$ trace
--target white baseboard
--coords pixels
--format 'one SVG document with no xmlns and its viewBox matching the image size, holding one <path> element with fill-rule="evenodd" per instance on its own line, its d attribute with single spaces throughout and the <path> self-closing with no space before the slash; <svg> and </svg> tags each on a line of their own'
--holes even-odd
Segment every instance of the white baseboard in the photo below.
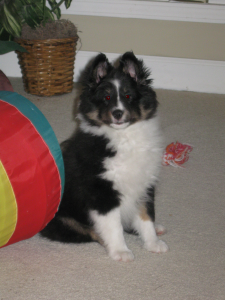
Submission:
<svg viewBox="0 0 225 300">
<path fill-rule="evenodd" d="M 191 22 L 216 23 L 224 24 L 225 14 L 225 6 L 224 0 L 209 0 L 210 4 L 183 2 L 173 2 L 166 0 L 160 1 L 120 0 L 77 0 L 72 2 L 70 8 L 66 9 L 62 4 L 61 10 L 63 14 L 81 15 L 90 16 L 103 16 L 108 17 L 131 18 L 161 20 L 167 20 Z"/>
<path fill-rule="evenodd" d="M 194 59 L 173 58 L 167 57 L 145 56 L 138 55 L 138 57 L 144 60 L 146 66 L 151 69 L 151 76 L 154 80 L 153 83 L 153 87 L 156 88 L 191 91 L 211 93 L 225 94 L 225 62 L 223 61 L 200 60 Z M 9 77 L 21 77 L 21 71 L 18 63 L 16 54 L 12 52 L 1 56 L 0 63 L 0 69 Z M 79 51 L 76 56 L 75 67 L 74 81 L 78 81 L 80 73 L 84 68 L 88 61 L 95 56 L 98 52 Z M 119 54 L 111 53 L 106 53 L 109 61 L 113 61 L 119 57 Z"/>
</svg>

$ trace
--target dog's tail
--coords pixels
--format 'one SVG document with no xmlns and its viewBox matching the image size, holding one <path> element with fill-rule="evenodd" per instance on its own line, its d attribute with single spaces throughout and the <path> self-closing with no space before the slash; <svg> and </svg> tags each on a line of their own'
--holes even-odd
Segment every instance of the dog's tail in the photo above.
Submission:
<svg viewBox="0 0 225 300">
<path fill-rule="evenodd" d="M 94 231 L 93 229 L 87 226 L 81 224 L 74 219 L 66 217 L 57 216 L 52 220 L 50 221 L 44 229 L 40 232 L 41 236 L 42 236 L 49 239 L 53 241 L 59 241 L 65 243 L 83 243 L 96 241 L 102 244 L 102 241 Z"/>
</svg>

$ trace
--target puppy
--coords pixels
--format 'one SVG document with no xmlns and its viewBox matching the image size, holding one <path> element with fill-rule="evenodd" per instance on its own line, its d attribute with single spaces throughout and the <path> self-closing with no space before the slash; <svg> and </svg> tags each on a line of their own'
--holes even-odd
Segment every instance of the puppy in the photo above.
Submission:
<svg viewBox="0 0 225 300">
<path fill-rule="evenodd" d="M 159 253 L 166 252 L 169 248 L 163 241 L 158 239 L 156 232 L 163 234 L 165 229 L 161 226 L 155 228 L 154 192 L 161 163 L 162 150 L 161 139 L 157 115 L 157 104 L 156 95 L 150 85 L 149 72 L 145 67 L 142 61 L 137 59 L 132 52 L 127 52 L 121 58 L 118 66 L 114 67 L 109 63 L 105 55 L 101 53 L 96 57 L 84 76 L 82 93 L 80 99 L 78 118 L 80 122 L 79 128 L 73 136 L 62 144 L 63 155 L 65 167 L 65 191 L 59 209 L 54 218 L 41 233 L 45 237 L 54 240 L 65 242 L 84 242 L 97 241 L 105 246 L 110 257 L 117 261 L 131 261 L 135 258 L 126 245 L 123 233 L 124 231 L 133 232 L 139 234 L 144 243 L 144 247 L 149 251 Z"/>
</svg>

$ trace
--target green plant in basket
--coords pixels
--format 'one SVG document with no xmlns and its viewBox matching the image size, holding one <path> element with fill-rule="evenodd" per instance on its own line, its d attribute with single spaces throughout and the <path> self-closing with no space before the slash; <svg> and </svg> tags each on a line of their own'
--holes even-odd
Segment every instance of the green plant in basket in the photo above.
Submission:
<svg viewBox="0 0 225 300">
<path fill-rule="evenodd" d="M 61 18 L 61 13 L 60 6 L 64 3 L 66 8 L 70 7 L 72 0 L 62 0 L 60 1 L 52 0 L 0 0 L 0 54 L 2 54 L 11 51 L 17 50 L 21 51 L 23 49 L 18 49 L 17 43 L 13 42 L 9 43 L 9 41 L 13 41 L 15 37 L 20 37 L 23 24 L 26 24 L 32 28 L 36 28 L 40 26 L 41 23 L 43 27 L 47 21 Z"/>
</svg>

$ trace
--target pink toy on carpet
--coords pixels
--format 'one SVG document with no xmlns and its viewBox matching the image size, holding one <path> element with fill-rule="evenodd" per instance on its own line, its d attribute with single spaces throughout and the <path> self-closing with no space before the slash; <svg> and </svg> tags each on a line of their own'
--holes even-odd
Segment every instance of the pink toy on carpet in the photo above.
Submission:
<svg viewBox="0 0 225 300">
<path fill-rule="evenodd" d="M 186 144 L 182 144 L 178 142 L 174 143 L 174 142 L 170 144 L 166 147 L 166 148 L 163 155 L 162 164 L 165 166 L 170 165 L 176 167 L 178 167 L 185 163 L 189 158 L 189 154 L 193 149 L 194 148 L 190 145 Z"/>
</svg>

